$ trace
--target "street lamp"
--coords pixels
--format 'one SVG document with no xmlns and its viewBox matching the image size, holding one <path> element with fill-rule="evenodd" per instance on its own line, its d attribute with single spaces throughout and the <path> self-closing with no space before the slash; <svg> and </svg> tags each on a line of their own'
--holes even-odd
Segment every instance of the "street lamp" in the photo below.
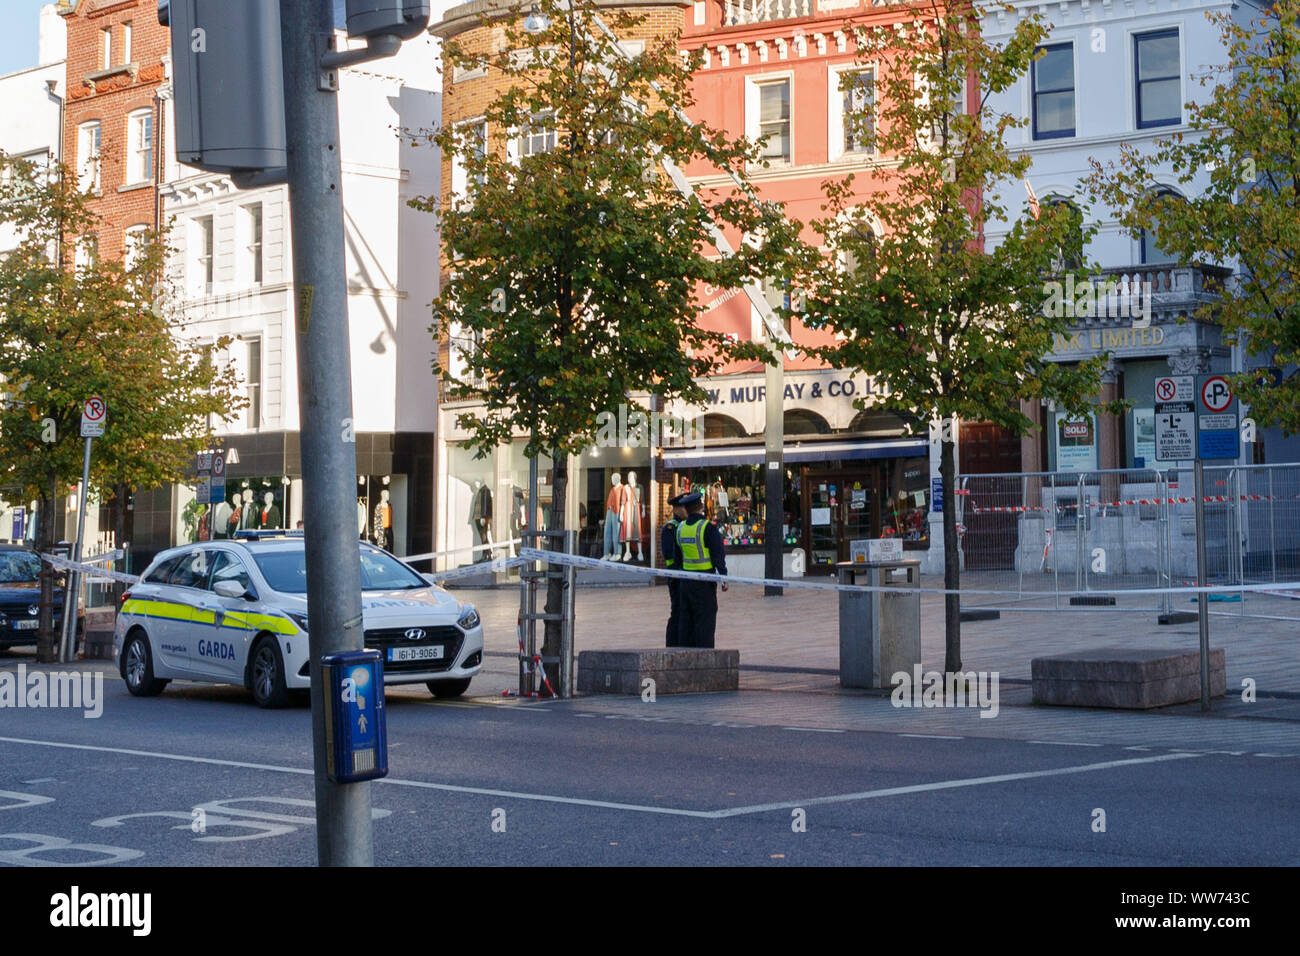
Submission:
<svg viewBox="0 0 1300 956">
<path fill-rule="evenodd" d="M 546 30 L 550 24 L 549 18 L 539 10 L 538 6 L 535 3 L 531 5 L 529 14 L 525 20 L 523 26 L 526 32 L 535 33 Z"/>
</svg>

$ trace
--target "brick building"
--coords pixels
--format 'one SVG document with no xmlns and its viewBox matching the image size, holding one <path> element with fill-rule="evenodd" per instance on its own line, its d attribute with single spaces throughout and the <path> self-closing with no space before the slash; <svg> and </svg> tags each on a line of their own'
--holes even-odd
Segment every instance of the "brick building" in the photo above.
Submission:
<svg viewBox="0 0 1300 956">
<path fill-rule="evenodd" d="M 93 188 L 96 197 L 92 207 L 101 220 L 97 236 L 83 237 L 77 255 L 121 259 L 137 232 L 159 227 L 160 133 L 164 119 L 159 89 L 166 83 L 167 30 L 159 24 L 153 0 L 73 0 L 59 9 L 67 25 L 67 99 L 64 123 L 65 157 L 83 184 Z"/>
</svg>

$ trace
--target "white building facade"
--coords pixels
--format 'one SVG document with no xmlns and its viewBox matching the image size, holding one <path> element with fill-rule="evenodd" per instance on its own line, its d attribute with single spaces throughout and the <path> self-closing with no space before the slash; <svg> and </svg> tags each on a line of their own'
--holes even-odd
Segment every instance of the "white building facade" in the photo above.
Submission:
<svg viewBox="0 0 1300 956">
<path fill-rule="evenodd" d="M 62 132 L 66 91 L 66 26 L 52 4 L 41 8 L 37 65 L 0 76 L 0 153 L 34 163 L 39 167 L 54 168 L 61 160 L 63 153 Z M 0 498 L 0 541 L 17 542 L 34 540 L 34 502 L 10 502 Z M 14 247 L 17 238 L 9 227 L 0 225 L 0 254 Z M 87 518 L 94 534 L 95 508 Z M 70 512 L 64 516 L 75 523 L 75 513 Z M 67 534 L 61 529 L 56 536 Z"/>
<path fill-rule="evenodd" d="M 358 535 L 401 554 L 432 551 L 434 442 L 436 398 L 430 304 L 437 292 L 438 244 L 435 219 L 406 205 L 412 197 L 438 194 L 439 156 L 436 148 L 402 133 L 435 126 L 441 113 L 434 40 L 422 37 L 406 42 L 397 56 L 341 71 L 339 99 L 350 341 L 346 344 L 351 365 L 358 474 L 357 511 Z M 234 363 L 248 406 L 229 420 L 212 423 L 228 464 L 225 499 L 208 505 L 195 500 L 195 489 L 181 486 L 173 492 L 171 542 L 149 542 L 153 549 L 184 541 L 226 536 L 240 529 L 294 529 L 303 516 L 290 203 L 285 184 L 238 191 L 230 179 L 177 164 L 169 116 L 165 154 L 170 165 L 163 190 L 164 220 L 170 226 L 169 292 L 182 306 L 186 336 L 214 348 L 213 361 Z"/>
<path fill-rule="evenodd" d="M 1088 210 L 1082 182 L 1093 170 L 1092 163 L 1117 164 L 1124 144 L 1149 153 L 1156 140 L 1189 133 L 1187 103 L 1208 101 L 1214 86 L 1200 84 L 1199 77 L 1229 60 L 1219 28 L 1207 19 L 1208 13 L 1229 14 L 1238 24 L 1257 19 L 1262 6 L 1255 0 L 1119 0 L 1069 0 L 1048 6 L 1019 1 L 987 10 L 981 24 L 989 41 L 1004 42 L 1020 18 L 1041 11 L 1051 25 L 1044 52 L 1025 79 L 993 100 L 994 109 L 1026 117 L 1027 125 L 1008 134 L 1010 144 L 1032 157 L 1027 179 L 1040 203 L 1068 201 L 1099 227 L 1082 257 L 1103 267 L 1091 278 L 1114 281 L 1120 291 L 1102 315 L 1080 316 L 1069 337 L 1059 337 L 1053 358 L 1069 363 L 1110 351 L 1112 357 L 1100 382 L 1100 399 L 1127 398 L 1134 405 L 1118 422 L 1109 416 L 1073 424 L 1052 410 L 1037 410 L 1047 436 L 1045 448 L 1027 440 L 1022 452 L 1023 471 L 1154 468 L 1154 380 L 1172 374 L 1243 371 L 1246 359 L 1241 350 L 1230 345 L 1218 326 L 1191 320 L 1198 306 L 1215 299 L 1232 279 L 1234 262 L 1195 266 L 1174 261 L 1151 232 L 1132 236 L 1104 206 Z M 1208 170 L 1184 185 L 1167 169 L 1159 188 L 1179 196 L 1196 196 L 1209 182 Z M 1026 196 L 1022 183 L 1004 187 L 1014 210 Z M 991 223 L 987 238 L 995 244 L 1005 232 L 1007 223 Z M 1249 463 L 1257 453 L 1246 445 L 1240 463 Z M 1279 435 L 1268 444 L 1283 453 Z"/>
</svg>

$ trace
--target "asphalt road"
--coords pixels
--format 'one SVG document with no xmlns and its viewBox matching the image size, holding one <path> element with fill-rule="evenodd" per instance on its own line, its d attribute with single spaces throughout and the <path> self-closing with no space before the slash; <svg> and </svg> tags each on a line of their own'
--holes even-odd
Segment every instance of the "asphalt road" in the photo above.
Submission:
<svg viewBox="0 0 1300 956">
<path fill-rule="evenodd" d="M 433 701 L 421 688 L 390 691 L 388 717 L 390 776 L 372 785 L 376 861 L 384 864 L 645 865 L 1268 865 L 1300 863 L 1300 760 L 1156 750 L 1102 744 L 1048 745 L 1021 740 L 928 737 L 895 733 L 803 730 L 690 718 L 672 697 L 643 705 L 657 720 L 636 720 L 586 702 Z M 102 717 L 85 720 L 78 710 L 0 710 L 0 865 L 43 863 L 206 866 L 315 864 L 309 709 L 258 710 L 244 690 L 172 683 L 159 699 L 135 700 L 109 671 Z M 1105 813 L 1105 832 L 1095 831 L 1098 809 Z"/>
</svg>

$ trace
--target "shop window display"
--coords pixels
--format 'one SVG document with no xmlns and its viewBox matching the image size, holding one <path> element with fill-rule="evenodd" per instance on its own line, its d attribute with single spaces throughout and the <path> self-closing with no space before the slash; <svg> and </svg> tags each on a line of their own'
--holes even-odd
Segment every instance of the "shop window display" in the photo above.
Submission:
<svg viewBox="0 0 1300 956">
<path fill-rule="evenodd" d="M 405 507 L 405 502 L 400 500 L 395 492 L 393 475 L 363 476 L 358 478 L 357 504 L 358 537 L 391 552 L 397 547 L 396 528 L 403 523 L 396 509 Z"/>
<path fill-rule="evenodd" d="M 579 474 L 581 493 L 579 497 L 579 554 L 614 561 L 647 564 L 651 555 L 651 517 L 649 452 L 647 448 L 616 447 L 591 449 L 580 458 Z"/>
<path fill-rule="evenodd" d="M 191 499 L 185 507 L 185 523 L 190 541 L 217 540 L 233 537 L 240 530 L 285 530 L 298 516 L 287 515 L 286 494 L 289 479 L 281 476 L 263 478 L 227 478 L 226 499 L 209 507 Z"/>
</svg>

